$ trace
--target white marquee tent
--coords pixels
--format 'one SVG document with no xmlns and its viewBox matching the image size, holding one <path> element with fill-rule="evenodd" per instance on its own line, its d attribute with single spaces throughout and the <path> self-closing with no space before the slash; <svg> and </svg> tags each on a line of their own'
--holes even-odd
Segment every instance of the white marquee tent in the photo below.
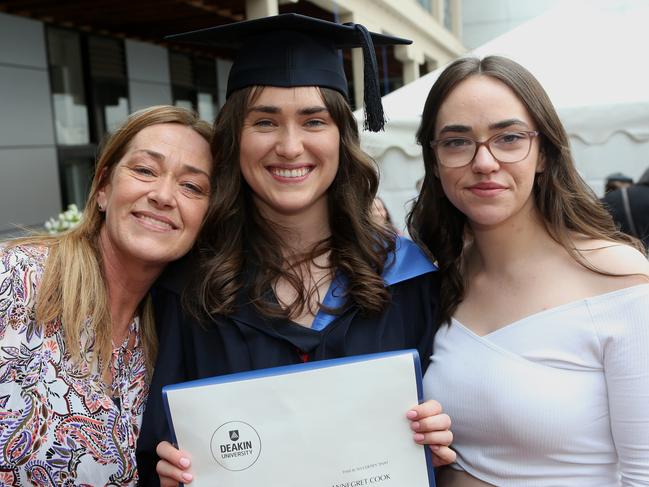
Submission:
<svg viewBox="0 0 649 487">
<path fill-rule="evenodd" d="M 491 41 L 469 53 L 481 57 L 493 54 L 510 57 L 528 68 L 539 80 L 549 94 L 568 132 L 578 169 L 596 192 L 601 194 L 604 179 L 608 174 L 620 171 L 637 179 L 649 165 L 649 0 L 591 0 L 586 2 L 565 4 Z M 416 195 L 415 183 L 423 174 L 420 148 L 415 142 L 415 136 L 427 94 L 443 67 L 384 97 L 383 102 L 388 122 L 384 133 L 362 132 L 361 139 L 364 149 L 378 161 L 382 174 L 380 193 L 398 224 L 403 222 L 408 201 Z"/>
</svg>

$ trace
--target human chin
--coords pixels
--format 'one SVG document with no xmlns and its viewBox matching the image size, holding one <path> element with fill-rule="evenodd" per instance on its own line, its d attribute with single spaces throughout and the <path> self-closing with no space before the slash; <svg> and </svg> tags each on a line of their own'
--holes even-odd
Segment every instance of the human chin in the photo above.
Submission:
<svg viewBox="0 0 649 487">
<path fill-rule="evenodd" d="M 316 204 L 321 198 L 308 191 L 291 191 L 283 192 L 274 195 L 270 195 L 266 198 L 256 196 L 255 201 L 258 208 L 262 213 L 271 213 L 290 216 L 299 215 L 305 212 Z"/>
<path fill-rule="evenodd" d="M 141 231 L 132 233 L 124 250 L 130 254 L 131 258 L 138 260 L 143 264 L 159 265 L 163 265 L 173 261 L 181 257 L 190 250 L 193 240 L 184 230 L 179 229 L 172 232 L 165 233 Z"/>
<path fill-rule="evenodd" d="M 137 258 L 141 263 L 156 266 L 165 265 L 180 258 L 190 250 L 191 246 L 182 242 L 171 243 L 156 241 L 152 239 L 149 241 L 140 241 L 132 250 L 133 257 Z"/>
<path fill-rule="evenodd" d="M 483 205 L 478 207 L 474 206 L 461 211 L 466 215 L 467 219 L 473 227 L 491 227 L 499 225 L 510 218 L 513 214 L 511 208 L 502 206 L 490 205 Z"/>
</svg>

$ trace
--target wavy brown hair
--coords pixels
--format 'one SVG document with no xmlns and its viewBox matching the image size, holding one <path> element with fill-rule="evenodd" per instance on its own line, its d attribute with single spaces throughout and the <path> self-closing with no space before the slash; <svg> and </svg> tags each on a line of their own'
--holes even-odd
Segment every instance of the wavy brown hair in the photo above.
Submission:
<svg viewBox="0 0 649 487">
<path fill-rule="evenodd" d="M 209 142 L 211 138 L 211 127 L 193 112 L 183 108 L 163 105 L 152 107 L 135 112 L 118 128 L 104 140 L 99 152 L 94 176 L 86 205 L 79 224 L 66 232 L 56 235 L 35 235 L 13 240 L 8 243 L 8 247 L 23 245 L 45 246 L 49 249 L 42 280 L 36 295 L 35 310 L 37 323 L 42 325 L 60 320 L 64 333 L 66 349 L 76 363 L 98 363 L 100 374 L 104 373 L 109 364 L 112 351 L 112 325 L 108 292 L 102 265 L 102 257 L 98 243 L 100 230 L 104 224 L 105 213 L 99 211 L 96 194 L 109 180 L 114 169 L 126 152 L 133 138 L 146 127 L 166 123 L 177 123 L 191 128 Z M 141 338 L 146 358 L 148 373 L 152 373 L 157 347 L 157 342 L 151 300 L 148 294 L 140 304 Z M 93 354 L 83 348 L 83 334 L 88 325 L 92 326 Z"/>
<path fill-rule="evenodd" d="M 588 269 L 602 273 L 587 262 L 574 246 L 572 234 L 576 233 L 591 238 L 626 243 L 642 250 L 642 244 L 637 240 L 617 231 L 612 219 L 593 192 L 578 174 L 570 152 L 568 136 L 547 94 L 533 75 L 518 63 L 500 56 L 489 56 L 481 60 L 473 57 L 459 59 L 450 64 L 442 73 L 432 87 L 426 101 L 420 126 L 417 132 L 417 141 L 422 147 L 425 175 L 421 191 L 408 216 L 408 226 L 411 236 L 431 254 L 439 268 L 441 284 L 440 322 L 448 322 L 464 295 L 465 284 L 461 272 L 462 255 L 465 242 L 466 217 L 446 197 L 439 180 L 435 175 L 437 163 L 435 153 L 429 144 L 435 135 L 435 126 L 440 106 L 459 83 L 473 76 L 489 76 L 507 85 L 525 106 L 540 132 L 540 151 L 544 158 L 544 172 L 537 173 L 533 190 L 535 204 L 551 237 L 568 251 L 572 258 Z"/>
<path fill-rule="evenodd" d="M 234 92 L 228 99 L 215 120 L 212 147 L 215 164 L 215 186 L 205 225 L 198 244 L 202 278 L 193 292 L 185 293 L 184 302 L 195 315 L 202 318 L 217 314 L 228 315 L 234 312 L 237 295 L 245 286 L 248 293 L 247 299 L 266 317 L 288 317 L 305 310 L 312 296 L 304 284 L 300 264 L 310 263 L 317 257 L 329 252 L 329 270 L 343 273 L 349 281 L 346 298 L 359 306 L 364 313 L 371 314 L 383 311 L 390 300 L 381 275 L 388 255 L 395 249 L 395 235 L 372 221 L 370 214 L 371 205 L 378 188 L 379 176 L 375 162 L 360 149 L 357 124 L 345 98 L 336 91 L 320 87 L 321 97 L 340 133 L 340 160 L 338 172 L 328 191 L 329 222 L 333 235 L 313 246 L 306 254 L 298 256 L 290 264 L 282 250 L 290 247 L 282 239 L 278 227 L 264 218 L 253 203 L 252 191 L 241 174 L 239 160 L 241 131 L 248 108 L 261 94 L 263 87 L 250 87 Z M 267 296 L 272 284 L 282 277 L 296 292 L 297 299 L 284 309 Z"/>
</svg>

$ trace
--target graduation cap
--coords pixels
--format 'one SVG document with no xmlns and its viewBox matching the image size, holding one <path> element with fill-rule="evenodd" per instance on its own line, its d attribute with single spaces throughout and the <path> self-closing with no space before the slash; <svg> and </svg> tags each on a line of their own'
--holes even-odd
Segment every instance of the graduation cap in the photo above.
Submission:
<svg viewBox="0 0 649 487">
<path fill-rule="evenodd" d="M 282 87 L 315 86 L 331 88 L 341 93 L 348 98 L 348 87 L 339 50 L 343 48 L 362 47 L 364 63 L 364 90 L 365 128 L 375 132 L 383 129 L 385 123 L 380 94 L 377 64 L 374 45 L 412 44 L 410 40 L 370 32 L 362 25 L 353 23 L 339 24 L 297 14 L 285 14 L 240 22 L 169 36 L 164 39 L 182 41 L 214 47 L 235 49 L 237 52 L 228 79 L 227 96 L 239 89 L 253 85 Z"/>
</svg>

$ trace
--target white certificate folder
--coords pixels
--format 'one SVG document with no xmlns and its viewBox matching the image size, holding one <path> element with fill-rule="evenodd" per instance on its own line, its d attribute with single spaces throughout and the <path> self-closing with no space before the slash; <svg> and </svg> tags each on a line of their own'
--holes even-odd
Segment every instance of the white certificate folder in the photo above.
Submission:
<svg viewBox="0 0 649 487">
<path fill-rule="evenodd" d="M 193 486 L 254 487 L 357 487 L 365 486 L 388 487 L 435 487 L 430 450 L 414 443 L 406 412 L 422 400 L 421 368 L 418 354 L 414 349 L 305 363 L 210 378 L 163 387 L 163 395 L 172 432 L 179 447 L 189 452 L 192 460 Z"/>
</svg>

